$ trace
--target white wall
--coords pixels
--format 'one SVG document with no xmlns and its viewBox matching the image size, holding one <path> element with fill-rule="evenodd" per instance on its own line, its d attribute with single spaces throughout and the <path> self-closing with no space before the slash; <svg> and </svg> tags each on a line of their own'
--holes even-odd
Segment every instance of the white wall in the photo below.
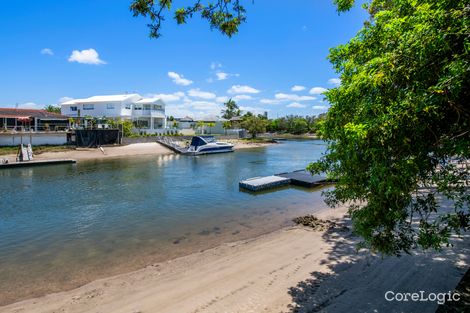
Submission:
<svg viewBox="0 0 470 313">
<path fill-rule="evenodd" d="M 47 132 L 41 133 L 18 133 L 14 134 L 8 133 L 0 133 L 0 146 L 16 146 L 21 143 L 26 144 L 30 143 L 34 146 L 39 145 L 62 145 L 67 143 L 67 136 L 65 132 L 51 133 Z"/>
<path fill-rule="evenodd" d="M 61 114 L 72 117 L 78 117 L 78 109 L 80 112 L 80 117 L 90 116 L 95 117 L 103 117 L 103 116 L 112 118 L 124 116 L 131 116 L 132 110 L 125 109 L 125 104 L 118 102 L 108 102 L 106 103 L 100 102 L 96 103 L 68 105 L 61 105 Z M 84 110 L 83 107 L 88 105 L 93 105 L 93 110 Z M 72 111 L 70 107 L 77 107 L 77 111 Z M 113 109 L 108 109 L 108 104 L 114 107 Z"/>
</svg>

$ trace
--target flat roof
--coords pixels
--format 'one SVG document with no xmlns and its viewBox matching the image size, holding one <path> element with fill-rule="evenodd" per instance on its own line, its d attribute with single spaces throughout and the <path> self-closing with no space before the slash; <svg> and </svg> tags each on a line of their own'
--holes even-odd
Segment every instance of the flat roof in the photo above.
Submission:
<svg viewBox="0 0 470 313">
<path fill-rule="evenodd" d="M 71 100 L 61 103 L 61 105 L 70 105 L 82 103 L 87 103 L 108 102 L 121 102 L 136 97 L 143 98 L 138 94 L 133 93 L 135 94 L 130 94 L 110 95 L 106 95 L 94 96 L 87 98 L 79 99 L 75 99 Z"/>
<path fill-rule="evenodd" d="M 137 104 L 155 104 L 160 103 L 158 104 L 163 104 L 163 101 L 159 98 L 144 98 L 135 102 Z"/>
</svg>

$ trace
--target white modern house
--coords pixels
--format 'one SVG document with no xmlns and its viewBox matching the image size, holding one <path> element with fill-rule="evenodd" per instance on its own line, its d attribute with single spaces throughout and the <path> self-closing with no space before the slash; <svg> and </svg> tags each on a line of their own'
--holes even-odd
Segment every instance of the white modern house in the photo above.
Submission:
<svg viewBox="0 0 470 313">
<path fill-rule="evenodd" d="M 84 118 L 86 117 L 131 120 L 137 130 L 141 130 L 150 133 L 156 133 L 166 128 L 165 104 L 161 99 L 155 98 L 144 98 L 138 94 L 125 94 L 121 95 L 117 95 L 95 96 L 83 99 L 76 99 L 64 102 L 60 104 L 62 114 L 74 118 Z"/>
</svg>

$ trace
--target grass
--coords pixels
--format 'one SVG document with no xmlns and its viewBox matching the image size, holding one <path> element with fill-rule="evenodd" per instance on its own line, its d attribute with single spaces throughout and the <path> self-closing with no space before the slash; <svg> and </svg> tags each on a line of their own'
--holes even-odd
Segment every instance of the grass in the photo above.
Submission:
<svg viewBox="0 0 470 313">
<path fill-rule="evenodd" d="M 64 145 L 57 146 L 51 145 L 44 145 L 42 146 L 33 146 L 33 150 L 34 154 L 39 154 L 47 152 L 58 152 L 70 150 L 74 150 L 76 146 Z M 17 146 L 2 146 L 4 147 L 0 147 L 0 155 L 17 154 L 18 148 Z"/>
</svg>

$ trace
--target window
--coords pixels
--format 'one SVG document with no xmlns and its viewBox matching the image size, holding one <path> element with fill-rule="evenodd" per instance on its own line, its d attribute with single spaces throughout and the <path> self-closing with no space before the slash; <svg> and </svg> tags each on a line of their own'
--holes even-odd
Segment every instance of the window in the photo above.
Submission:
<svg viewBox="0 0 470 313">
<path fill-rule="evenodd" d="M 140 105 L 134 105 L 134 110 L 142 110 L 142 106 Z"/>
<path fill-rule="evenodd" d="M 83 110 L 94 110 L 94 104 L 84 104 L 83 106 Z"/>
<path fill-rule="evenodd" d="M 131 108 L 131 104 L 125 104 L 125 109 L 130 110 Z"/>
<path fill-rule="evenodd" d="M 113 104 L 107 104 L 107 109 L 115 109 L 115 105 Z"/>
<path fill-rule="evenodd" d="M 145 105 L 143 106 L 144 110 L 151 110 L 151 106 L 149 105 Z"/>
<path fill-rule="evenodd" d="M 70 109 L 70 111 L 75 111 L 73 112 L 77 111 L 77 106 L 71 106 Z"/>
<path fill-rule="evenodd" d="M 160 105 L 154 105 L 153 108 L 155 110 L 161 110 L 162 108 L 162 106 Z"/>
</svg>

